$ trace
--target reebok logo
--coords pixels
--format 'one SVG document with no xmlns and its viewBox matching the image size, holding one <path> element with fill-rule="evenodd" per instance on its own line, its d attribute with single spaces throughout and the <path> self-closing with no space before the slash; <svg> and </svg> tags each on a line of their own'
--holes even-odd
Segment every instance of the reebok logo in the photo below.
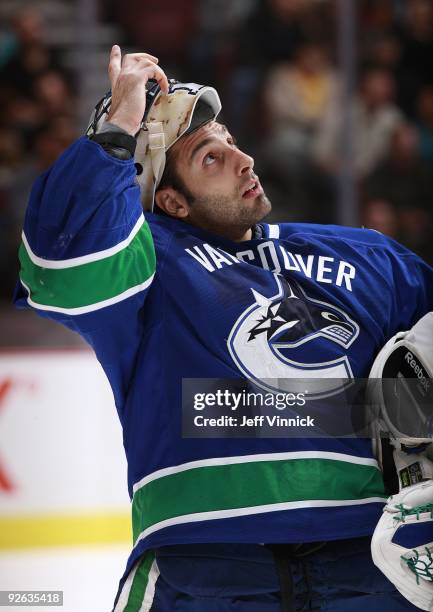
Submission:
<svg viewBox="0 0 433 612">
<path fill-rule="evenodd" d="M 430 379 L 425 376 L 423 368 L 420 363 L 412 353 L 408 351 L 405 356 L 405 360 L 409 365 L 414 372 L 419 381 L 426 392 L 428 392 L 430 388 Z"/>
</svg>

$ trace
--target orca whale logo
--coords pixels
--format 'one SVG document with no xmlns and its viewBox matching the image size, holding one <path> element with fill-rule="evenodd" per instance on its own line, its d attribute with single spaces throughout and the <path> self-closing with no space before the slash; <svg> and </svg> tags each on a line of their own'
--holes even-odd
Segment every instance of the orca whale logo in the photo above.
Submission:
<svg viewBox="0 0 433 612">
<path fill-rule="evenodd" d="M 293 379 L 309 379 L 309 393 L 311 398 L 339 392 L 353 375 L 346 353 L 359 334 L 359 326 L 342 310 L 330 304 L 309 297 L 296 282 L 285 279 L 282 275 L 273 273 L 277 287 L 277 293 L 269 298 L 252 289 L 254 301 L 240 316 L 232 328 L 227 342 L 230 353 L 236 364 L 243 374 L 262 388 L 273 391 L 295 391 Z M 334 347 L 331 355 L 335 355 L 335 344 L 343 348 L 338 357 L 320 362 L 310 360 L 317 347 L 317 339 L 321 339 L 322 354 L 327 341 Z M 300 383 L 304 391 L 304 384 Z"/>
</svg>

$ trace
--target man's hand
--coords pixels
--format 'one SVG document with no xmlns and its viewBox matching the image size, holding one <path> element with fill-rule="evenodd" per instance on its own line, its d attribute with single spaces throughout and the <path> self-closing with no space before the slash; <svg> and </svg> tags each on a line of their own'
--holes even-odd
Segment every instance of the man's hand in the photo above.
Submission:
<svg viewBox="0 0 433 612">
<path fill-rule="evenodd" d="M 108 71 L 111 83 L 112 98 L 110 111 L 107 120 L 134 136 L 140 128 L 146 105 L 146 84 L 149 79 L 156 79 L 164 93 L 168 93 L 169 84 L 166 75 L 158 65 L 158 58 L 146 53 L 127 54 L 122 59 L 120 47 L 114 44 L 111 51 Z"/>
</svg>

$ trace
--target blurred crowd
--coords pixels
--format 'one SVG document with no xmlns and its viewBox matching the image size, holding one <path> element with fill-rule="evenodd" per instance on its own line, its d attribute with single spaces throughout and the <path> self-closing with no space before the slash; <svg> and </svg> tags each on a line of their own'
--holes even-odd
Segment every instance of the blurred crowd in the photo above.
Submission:
<svg viewBox="0 0 433 612">
<path fill-rule="evenodd" d="M 355 86 L 348 107 L 342 108 L 342 74 L 338 59 L 338 0 L 133 0 L 100 0 L 99 20 L 121 27 L 122 45 L 135 50 L 148 50 L 157 56 L 170 77 L 216 85 L 223 102 L 223 118 L 241 145 L 256 158 L 256 168 L 274 205 L 273 220 L 338 223 L 336 200 L 339 175 L 344 162 L 342 111 L 347 111 L 353 126 L 353 168 L 359 212 L 358 224 L 376 229 L 397 239 L 433 264 L 433 0 L 356 0 L 356 47 Z M 3 111 L 0 123 L 0 265 L 9 291 L 15 274 L 15 251 L 30 184 L 76 136 L 74 93 L 79 85 L 62 61 L 62 49 L 52 49 L 46 43 L 43 20 L 34 7 L 17 11 L 0 43 L 0 100 Z"/>
<path fill-rule="evenodd" d="M 0 32 L 0 248 L 0 271 L 2 279 L 0 297 L 10 301 L 17 274 L 17 253 L 24 214 L 31 187 L 36 177 L 51 165 L 59 155 L 78 135 L 75 124 L 74 75 L 63 63 L 62 50 L 50 47 L 46 40 L 46 30 L 43 18 L 36 8 L 29 5 L 20 9 L 13 15 L 8 28 Z"/>
</svg>

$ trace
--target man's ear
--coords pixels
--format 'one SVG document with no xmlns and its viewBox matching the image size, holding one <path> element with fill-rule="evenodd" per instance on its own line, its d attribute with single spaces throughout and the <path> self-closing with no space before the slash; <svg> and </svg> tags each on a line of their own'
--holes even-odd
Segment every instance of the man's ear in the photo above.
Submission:
<svg viewBox="0 0 433 612">
<path fill-rule="evenodd" d="M 188 216 L 189 212 L 189 206 L 185 197 L 178 191 L 170 187 L 165 187 L 158 190 L 155 194 L 155 202 L 158 206 L 161 209 L 170 216 L 178 218 L 184 218 Z"/>
</svg>

